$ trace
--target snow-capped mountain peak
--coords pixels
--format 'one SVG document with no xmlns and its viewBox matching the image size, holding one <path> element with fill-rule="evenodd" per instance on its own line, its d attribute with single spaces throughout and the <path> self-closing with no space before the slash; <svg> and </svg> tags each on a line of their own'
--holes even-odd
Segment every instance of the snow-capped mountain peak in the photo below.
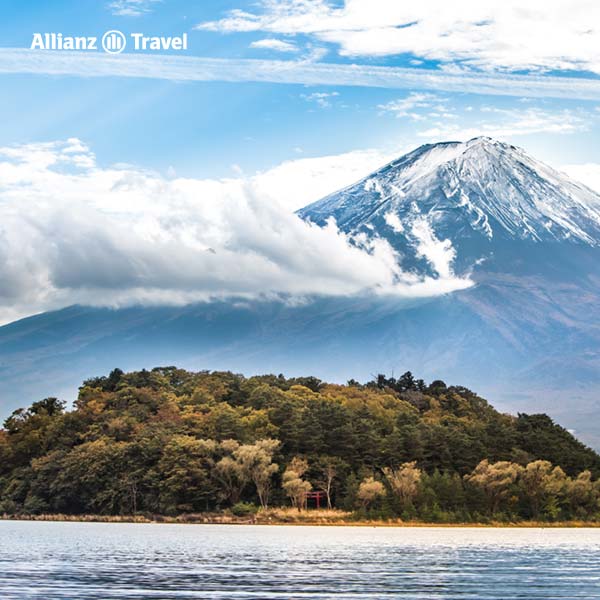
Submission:
<svg viewBox="0 0 600 600">
<path fill-rule="evenodd" d="M 465 238 L 514 239 L 536 242 L 547 241 L 567 241 L 595 246 L 600 244 L 600 196 L 588 188 L 533 158 L 520 148 L 486 137 L 478 137 L 465 142 L 446 142 L 424 145 L 392 162 L 362 180 L 299 211 L 300 216 L 320 224 L 333 216 L 341 229 L 350 233 L 375 232 L 386 238 L 403 237 L 418 241 L 418 230 L 429 229 L 436 240 L 448 239 L 453 243 Z"/>
</svg>

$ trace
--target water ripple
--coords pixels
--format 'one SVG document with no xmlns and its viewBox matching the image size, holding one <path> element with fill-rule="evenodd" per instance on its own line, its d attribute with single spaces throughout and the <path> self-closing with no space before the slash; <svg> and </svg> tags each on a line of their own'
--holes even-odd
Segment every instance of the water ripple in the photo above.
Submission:
<svg viewBox="0 0 600 600">
<path fill-rule="evenodd" d="M 1 521 L 0 526 L 0 596 L 1 600 L 116 599 L 322 599 L 393 598 L 416 600 L 600 599 L 600 529 L 369 528 L 114 524 L 25 522 Z"/>
</svg>

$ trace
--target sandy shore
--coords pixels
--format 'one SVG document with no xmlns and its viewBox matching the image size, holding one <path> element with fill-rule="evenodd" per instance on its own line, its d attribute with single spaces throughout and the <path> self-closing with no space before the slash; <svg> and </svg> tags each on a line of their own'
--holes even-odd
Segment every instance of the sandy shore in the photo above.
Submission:
<svg viewBox="0 0 600 600">
<path fill-rule="evenodd" d="M 300 512 L 290 509 L 270 509 L 258 513 L 254 516 L 235 516 L 227 512 L 219 513 L 197 513 L 174 516 L 156 515 L 124 515 L 120 516 L 100 515 L 76 515 L 54 514 L 28 515 L 1 515 L 0 520 L 18 520 L 72 522 L 132 523 L 209 524 L 238 525 L 290 525 L 372 527 L 488 527 L 543 528 L 567 528 L 600 527 L 600 521 L 559 521 L 555 522 L 537 521 L 516 521 L 512 522 L 502 521 L 441 523 L 416 521 L 404 521 L 400 519 L 376 520 L 354 520 L 351 513 L 334 510 L 309 510 Z"/>
</svg>

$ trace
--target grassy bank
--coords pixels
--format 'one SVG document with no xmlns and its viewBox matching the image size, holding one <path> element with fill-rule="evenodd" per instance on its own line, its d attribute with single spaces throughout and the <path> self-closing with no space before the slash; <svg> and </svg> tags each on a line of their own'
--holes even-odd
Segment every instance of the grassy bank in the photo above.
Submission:
<svg viewBox="0 0 600 600">
<path fill-rule="evenodd" d="M 495 521 L 472 523 L 437 523 L 417 521 L 404 521 L 400 519 L 377 520 L 359 519 L 352 513 L 339 510 L 311 510 L 300 512 L 290 508 L 275 508 L 261 511 L 252 516 L 235 516 L 228 511 L 218 512 L 184 514 L 176 516 L 154 515 L 123 515 L 119 516 L 99 515 L 77 515 L 55 514 L 25 515 L 2 515 L 0 519 L 7 520 L 48 521 L 63 522 L 130 523 L 209 524 L 238 525 L 252 524 L 265 525 L 293 525 L 338 526 L 399 527 L 505 527 L 528 528 L 567 528 L 600 527 L 600 522 L 576 521 L 555 521 L 551 522 L 541 521 Z"/>
</svg>

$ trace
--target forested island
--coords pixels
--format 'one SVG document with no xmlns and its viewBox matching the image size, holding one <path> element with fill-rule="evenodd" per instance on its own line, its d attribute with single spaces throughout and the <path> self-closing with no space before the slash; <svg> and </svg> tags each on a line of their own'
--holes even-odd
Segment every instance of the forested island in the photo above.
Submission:
<svg viewBox="0 0 600 600">
<path fill-rule="evenodd" d="M 107 376 L 85 380 L 71 411 L 57 398 L 47 398 L 11 414 L 0 431 L 0 513 L 8 517 L 34 517 L 47 514 L 178 518 L 185 515 L 217 515 L 254 520 L 276 507 L 289 507 L 297 514 L 309 514 L 317 502 L 356 521 L 371 519 L 448 523 L 600 521 L 600 457 L 544 414 L 501 414 L 471 390 L 437 381 L 427 384 L 407 372 L 398 379 L 381 375 L 365 384 L 352 380 L 345 385 L 325 383 L 313 377 L 288 378 L 272 375 L 247 377 L 229 372 L 191 372 L 172 367 L 126 373 L 116 369 Z"/>
</svg>

